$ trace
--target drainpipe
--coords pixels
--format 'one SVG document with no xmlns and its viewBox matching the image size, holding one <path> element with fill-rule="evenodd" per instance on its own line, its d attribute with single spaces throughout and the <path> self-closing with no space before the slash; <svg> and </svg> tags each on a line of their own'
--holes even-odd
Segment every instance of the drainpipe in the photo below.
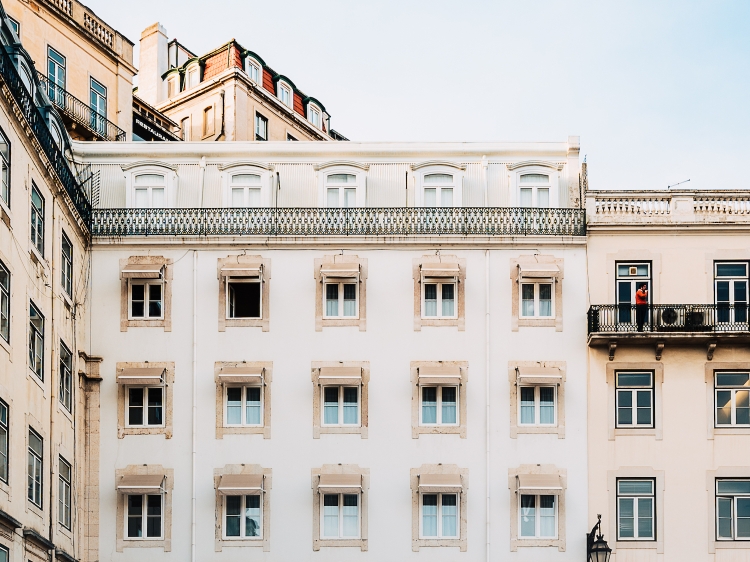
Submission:
<svg viewBox="0 0 750 562">
<path fill-rule="evenodd" d="M 191 501 L 191 561 L 196 562 L 196 471 L 197 449 L 196 443 L 197 423 L 197 406 L 196 402 L 197 396 L 197 324 L 196 320 L 197 314 L 197 250 L 193 249 L 193 313 L 192 358 L 192 454 L 191 462 L 192 466 Z"/>
<path fill-rule="evenodd" d="M 485 300 L 486 304 L 485 317 L 485 385 L 486 409 L 486 561 L 490 562 L 490 543 L 491 539 L 490 512 L 490 494 L 491 472 L 490 446 L 491 440 L 490 436 L 491 426 L 490 373 L 490 287 L 489 283 L 490 277 L 489 271 L 490 261 L 490 252 L 488 248 L 485 252 Z"/>
<path fill-rule="evenodd" d="M 481 158 L 482 180 L 484 196 L 484 206 L 487 207 L 488 205 L 488 160 L 486 155 Z"/>
<path fill-rule="evenodd" d="M 217 141 L 223 136 L 225 131 L 225 89 L 220 92 L 222 112 L 221 121 L 221 128 L 219 133 L 214 140 Z"/>
<path fill-rule="evenodd" d="M 204 200 L 204 186 L 205 176 L 206 160 L 205 156 L 202 156 L 199 161 L 200 172 L 199 173 L 199 180 L 200 202 L 200 208 L 203 208 Z"/>
<path fill-rule="evenodd" d="M 54 265 L 57 254 L 56 243 L 57 238 L 56 233 L 56 202 L 53 197 L 52 204 L 52 223 L 53 227 L 51 267 L 50 278 L 51 301 L 50 318 L 50 333 L 52 337 L 51 345 L 50 386 L 50 432 L 48 437 L 50 454 L 50 476 L 49 499 L 50 503 L 49 514 L 49 541 L 54 544 L 54 529 L 53 516 L 55 504 L 54 501 L 54 491 L 56 483 L 54 477 L 56 464 L 53 455 L 53 444 L 55 437 L 55 411 L 57 404 L 57 388 L 55 382 L 58 378 L 51 375 L 55 372 L 55 365 L 57 364 L 59 378 L 59 366 L 56 362 L 55 345 L 55 317 L 54 313 L 55 307 L 55 270 Z M 54 557 L 54 548 L 50 552 Z"/>
</svg>

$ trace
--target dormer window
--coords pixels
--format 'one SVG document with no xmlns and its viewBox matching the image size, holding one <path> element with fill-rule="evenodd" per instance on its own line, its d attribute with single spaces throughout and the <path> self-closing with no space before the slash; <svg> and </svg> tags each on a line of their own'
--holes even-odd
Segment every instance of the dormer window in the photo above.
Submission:
<svg viewBox="0 0 750 562">
<path fill-rule="evenodd" d="M 179 92 L 178 77 L 174 76 L 168 79 L 168 91 L 167 95 L 169 99 L 173 97 Z"/>
<path fill-rule="evenodd" d="M 187 70 L 186 89 L 193 88 L 197 86 L 200 82 L 199 77 L 200 70 L 198 65 L 195 64 L 190 66 Z"/>
<path fill-rule="evenodd" d="M 357 190 L 357 177 L 352 174 L 329 174 L 326 178 L 326 206 L 335 208 L 340 207 L 352 207 L 356 206 Z"/>
<path fill-rule="evenodd" d="M 251 81 L 257 84 L 260 84 L 261 66 L 258 62 L 251 58 L 247 56 L 246 63 L 246 72 Z"/>
<path fill-rule="evenodd" d="M 261 194 L 262 184 L 260 175 L 243 173 L 231 176 L 231 206 L 239 208 L 248 207 L 257 207 L 261 206 Z"/>
<path fill-rule="evenodd" d="M 135 187 L 134 191 L 135 195 L 134 203 L 136 208 L 163 208 L 167 205 L 165 196 L 166 184 L 165 176 L 160 174 L 140 174 L 135 177 Z"/>
<path fill-rule="evenodd" d="M 292 91 L 291 87 L 284 83 L 280 81 L 278 84 L 278 97 L 281 102 L 285 105 L 291 108 L 292 106 Z"/>
<path fill-rule="evenodd" d="M 222 206 L 234 208 L 249 208 L 272 207 L 272 185 L 273 168 L 267 164 L 261 162 L 247 161 L 237 161 L 218 166 L 221 174 L 222 192 Z"/>
<path fill-rule="evenodd" d="M 546 174 L 531 173 L 527 174 L 522 174 L 519 179 L 519 207 L 531 207 L 548 208 L 550 205 L 550 193 L 551 189 L 550 176 Z"/>
<path fill-rule="evenodd" d="M 321 113 L 319 109 L 311 103 L 308 107 L 308 118 L 311 124 L 317 128 L 321 128 Z"/>
<path fill-rule="evenodd" d="M 428 207 L 450 207 L 454 206 L 454 175 L 441 173 L 428 174 L 424 176 L 423 184 L 424 188 L 423 195 L 423 206 Z"/>
</svg>

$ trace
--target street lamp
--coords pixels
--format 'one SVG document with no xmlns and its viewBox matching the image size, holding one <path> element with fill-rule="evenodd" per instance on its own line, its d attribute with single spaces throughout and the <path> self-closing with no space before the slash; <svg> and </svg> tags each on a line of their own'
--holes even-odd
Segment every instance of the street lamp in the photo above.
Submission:
<svg viewBox="0 0 750 562">
<path fill-rule="evenodd" d="M 587 536 L 587 562 L 608 562 L 612 551 L 605 540 L 601 532 L 601 514 L 597 514 L 598 521 Z M 598 536 L 596 533 L 598 529 Z"/>
</svg>

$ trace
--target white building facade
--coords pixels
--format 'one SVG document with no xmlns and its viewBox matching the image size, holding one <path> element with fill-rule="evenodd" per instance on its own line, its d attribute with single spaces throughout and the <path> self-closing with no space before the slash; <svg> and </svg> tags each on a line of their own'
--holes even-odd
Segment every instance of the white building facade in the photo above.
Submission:
<svg viewBox="0 0 750 562">
<path fill-rule="evenodd" d="M 100 413 L 99 442 L 98 514 L 88 541 L 98 541 L 101 559 L 198 560 L 330 560 L 425 558 L 436 560 L 564 560 L 584 557 L 588 516 L 586 442 L 587 390 L 585 225 L 579 190 L 578 137 L 563 142 L 518 144 L 184 143 L 167 145 L 76 144 L 76 156 L 99 172 L 101 190 L 94 204 L 89 355 L 101 356 Z"/>
</svg>

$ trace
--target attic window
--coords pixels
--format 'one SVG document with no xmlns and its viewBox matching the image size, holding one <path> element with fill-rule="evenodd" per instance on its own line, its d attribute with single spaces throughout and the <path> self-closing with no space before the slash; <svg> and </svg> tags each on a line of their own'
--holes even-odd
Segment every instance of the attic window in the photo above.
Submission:
<svg viewBox="0 0 750 562">
<path fill-rule="evenodd" d="M 282 82 L 278 82 L 278 96 L 281 102 L 287 106 L 292 108 L 292 91 L 290 87 L 286 84 Z"/>
<path fill-rule="evenodd" d="M 251 81 L 255 82 L 256 84 L 260 84 L 260 79 L 261 67 L 259 63 L 252 58 L 248 57 L 246 60 L 246 72 Z"/>
</svg>

